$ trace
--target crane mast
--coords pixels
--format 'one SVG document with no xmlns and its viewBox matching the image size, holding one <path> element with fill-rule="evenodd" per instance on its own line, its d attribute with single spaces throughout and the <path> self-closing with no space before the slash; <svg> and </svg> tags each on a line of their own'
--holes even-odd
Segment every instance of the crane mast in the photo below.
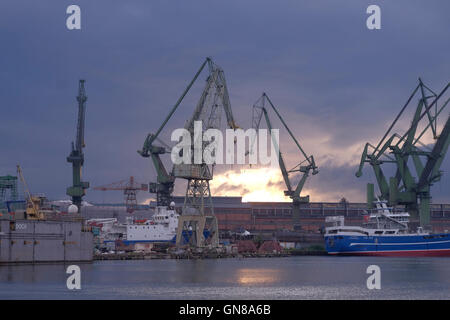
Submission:
<svg viewBox="0 0 450 320">
<path fill-rule="evenodd" d="M 176 177 L 182 178 L 187 180 L 187 186 L 183 208 L 183 214 L 179 219 L 179 225 L 177 237 L 177 244 L 179 245 L 182 238 L 182 233 L 190 234 L 190 230 L 194 230 L 188 240 L 193 245 L 197 247 L 201 247 L 207 244 L 214 246 L 218 246 L 218 224 L 215 216 L 212 202 L 209 182 L 213 177 L 213 169 L 215 164 L 209 165 L 203 161 L 201 164 L 194 164 L 194 147 L 192 147 L 191 157 L 191 164 L 180 164 L 174 165 L 173 172 Z M 203 91 L 191 118 L 186 122 L 185 129 L 189 131 L 192 141 L 196 139 L 194 127 L 196 121 L 201 121 L 202 125 L 202 132 L 209 129 L 219 129 L 221 120 L 221 110 L 224 110 L 227 120 L 227 126 L 232 129 L 238 128 L 234 120 L 223 70 L 210 60 L 208 64 L 209 70 L 209 74 Z M 206 228 L 211 233 L 206 242 L 204 231 Z M 201 152 L 205 147 L 205 141 L 201 147 Z M 209 212 L 205 211 L 205 207 L 209 207 Z"/>
<path fill-rule="evenodd" d="M 253 126 L 255 130 L 259 129 L 263 114 L 269 131 L 273 129 L 266 107 L 266 101 L 275 113 L 289 134 L 304 158 L 301 162 L 291 169 L 287 169 L 280 149 L 274 136 L 272 136 L 272 141 L 275 146 L 275 150 L 278 150 L 278 160 L 281 173 L 287 190 L 284 191 L 284 194 L 292 199 L 293 203 L 293 217 L 294 229 L 300 229 L 300 204 L 309 202 L 309 195 L 305 196 L 301 196 L 302 190 L 310 174 L 315 175 L 319 172 L 313 156 L 308 156 L 305 152 L 280 114 L 266 93 L 263 93 L 260 99 L 253 105 Z M 297 172 L 302 174 L 302 175 L 296 187 L 293 188 L 289 175 L 291 173 L 295 173 Z"/>
<path fill-rule="evenodd" d="M 72 149 L 70 154 L 67 158 L 67 162 L 72 163 L 72 173 L 73 185 L 67 189 L 66 194 L 72 198 L 72 203 L 77 206 L 80 211 L 82 198 L 85 194 L 85 190 L 89 187 L 89 182 L 82 181 L 82 169 L 84 162 L 84 156 L 83 149 L 85 146 L 84 134 L 85 122 L 85 114 L 87 95 L 86 97 L 84 84 L 86 80 L 79 80 L 79 87 L 77 99 L 78 103 L 78 117 L 77 124 L 76 141 L 72 143 Z"/>
<path fill-rule="evenodd" d="M 212 179 L 213 165 L 209 166 L 205 163 L 197 164 L 178 164 L 173 166 L 170 172 L 166 169 L 161 159 L 161 155 L 170 152 L 166 147 L 154 145 L 159 135 L 175 112 L 203 70 L 207 66 L 209 72 L 203 91 L 191 117 L 186 121 L 185 128 L 194 139 L 194 126 L 196 121 L 202 121 L 202 131 L 212 128 L 219 128 L 221 116 L 221 111 L 223 107 L 226 117 L 228 127 L 234 129 L 238 128 L 234 120 L 229 99 L 228 91 L 223 70 L 208 57 L 202 64 L 155 134 L 148 134 L 142 149 L 137 152 L 144 157 L 151 157 L 157 176 L 157 183 L 149 183 L 149 193 L 157 193 L 157 206 L 168 206 L 172 200 L 172 195 L 175 179 L 180 178 L 187 180 L 187 187 L 183 209 L 183 213 L 179 219 L 179 226 L 177 232 L 177 245 L 181 245 L 180 241 L 188 235 L 189 244 L 200 247 L 210 244 L 214 246 L 218 245 L 218 232 L 217 221 L 213 209 L 209 185 L 208 181 Z M 203 231 L 209 229 L 210 235 L 207 242 Z M 210 208 L 209 214 L 205 210 L 205 201 Z"/>
</svg>

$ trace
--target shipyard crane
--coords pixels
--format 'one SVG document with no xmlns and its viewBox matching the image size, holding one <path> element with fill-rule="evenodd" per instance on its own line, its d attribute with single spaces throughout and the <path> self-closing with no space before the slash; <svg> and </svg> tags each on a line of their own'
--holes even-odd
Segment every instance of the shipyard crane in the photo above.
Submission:
<svg viewBox="0 0 450 320">
<path fill-rule="evenodd" d="M 79 87 L 77 99 L 78 103 L 78 117 L 77 128 L 76 141 L 72 143 L 72 149 L 70 154 L 67 158 L 67 162 L 72 163 L 73 172 L 72 170 L 73 185 L 67 189 L 66 194 L 71 196 L 73 204 L 77 206 L 80 212 L 82 198 L 85 194 L 85 190 L 89 187 L 89 182 L 82 181 L 82 169 L 84 162 L 84 156 L 83 149 L 85 146 L 84 134 L 85 120 L 85 113 L 87 96 L 85 94 L 85 90 L 84 86 L 85 80 L 79 80 Z"/>
<path fill-rule="evenodd" d="M 135 181 L 133 175 L 129 179 L 123 180 L 106 185 L 94 187 L 94 190 L 102 190 L 100 191 L 114 190 L 123 191 L 125 198 L 126 207 L 128 213 L 133 213 L 137 208 L 137 191 L 144 191 L 148 190 L 148 185 L 146 184 L 139 183 Z"/>
<path fill-rule="evenodd" d="M 29 189 L 25 179 L 21 168 L 20 165 L 17 165 L 17 173 L 22 183 L 24 188 L 24 192 L 27 199 L 26 204 L 26 209 L 25 213 L 26 215 L 26 219 L 33 220 L 42 219 L 44 218 L 43 214 L 39 211 L 38 206 L 39 201 L 40 201 L 39 197 L 33 197 Z"/>
<path fill-rule="evenodd" d="M 203 231 L 208 224 L 213 235 L 209 237 L 211 244 L 216 245 L 218 241 L 217 221 L 214 215 L 210 193 L 209 182 L 212 178 L 212 169 L 204 163 L 198 164 L 186 164 L 174 165 L 170 172 L 165 168 L 160 155 L 170 152 L 166 146 L 156 145 L 159 135 L 173 115 L 205 67 L 208 67 L 208 75 L 205 86 L 192 116 L 186 123 L 185 127 L 194 139 L 194 126 L 196 121 L 202 121 L 202 130 L 219 127 L 222 108 L 225 113 L 228 127 L 234 129 L 238 128 L 234 120 L 223 70 L 213 62 L 210 58 L 206 58 L 195 75 L 160 126 L 156 133 L 147 135 L 142 150 L 137 151 L 142 156 L 151 158 L 157 174 L 157 183 L 149 183 L 149 193 L 157 193 L 157 206 L 170 206 L 175 179 L 182 178 L 187 180 L 187 189 L 183 209 L 183 213 L 180 217 L 177 238 L 177 245 L 179 245 L 182 238 L 182 233 L 193 235 L 189 239 L 190 244 L 200 247 L 206 244 Z M 205 198 L 209 199 L 210 211 L 208 215 L 204 211 Z"/>
<path fill-rule="evenodd" d="M 293 205 L 293 215 L 294 229 L 300 228 L 299 222 L 300 214 L 300 204 L 309 202 L 309 195 L 301 196 L 301 193 L 306 181 L 310 174 L 316 175 L 319 171 L 314 159 L 313 155 L 308 156 L 303 149 L 270 99 L 265 92 L 253 106 L 252 125 L 255 130 L 258 130 L 260 126 L 262 117 L 264 115 L 269 132 L 273 129 L 266 107 L 266 102 L 268 103 L 292 138 L 304 159 L 290 170 L 287 170 L 281 151 L 274 136 L 272 135 L 272 141 L 275 147 L 275 150 L 278 150 L 278 159 L 279 165 L 283 178 L 287 190 L 284 191 L 284 194 L 292 199 Z M 303 175 L 296 186 L 294 186 L 290 179 L 289 174 L 296 174 L 299 173 Z M 253 145 L 254 141 L 251 142 Z"/>
<path fill-rule="evenodd" d="M 412 215 L 419 218 L 421 227 L 428 227 L 430 222 L 430 205 L 431 199 L 430 188 L 433 184 L 441 179 L 442 173 L 440 169 L 450 142 L 450 118 L 443 112 L 449 102 L 450 98 L 444 98 L 450 83 L 438 94 L 425 85 L 419 77 L 419 82 L 403 107 L 377 145 L 367 143 L 364 148 L 356 176 L 361 178 L 363 167 L 367 163 L 372 166 L 379 189 L 381 199 L 388 201 L 390 206 L 405 205 L 407 211 Z M 406 109 L 418 95 L 418 101 L 414 111 L 411 124 L 405 132 L 394 132 L 393 129 L 405 113 Z M 367 183 L 367 201 L 369 208 L 372 208 L 375 197 L 373 183 Z M 394 166 L 395 174 L 386 179 L 386 163 Z M 438 122 L 443 117 L 445 122 L 440 133 L 438 133 Z"/>
</svg>

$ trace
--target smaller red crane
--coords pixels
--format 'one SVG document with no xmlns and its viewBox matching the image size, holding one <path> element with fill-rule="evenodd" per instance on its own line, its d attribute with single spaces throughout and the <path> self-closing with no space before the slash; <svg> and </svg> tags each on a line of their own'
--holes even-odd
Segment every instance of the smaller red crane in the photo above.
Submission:
<svg viewBox="0 0 450 320">
<path fill-rule="evenodd" d="M 143 184 L 135 182 L 133 175 L 127 180 L 123 180 L 106 185 L 102 186 L 94 187 L 94 190 L 99 190 L 103 191 L 112 190 L 119 190 L 123 191 L 125 198 L 126 207 L 128 213 L 133 213 L 137 208 L 137 200 L 136 196 L 138 191 L 144 191 L 148 190 L 148 184 Z"/>
</svg>

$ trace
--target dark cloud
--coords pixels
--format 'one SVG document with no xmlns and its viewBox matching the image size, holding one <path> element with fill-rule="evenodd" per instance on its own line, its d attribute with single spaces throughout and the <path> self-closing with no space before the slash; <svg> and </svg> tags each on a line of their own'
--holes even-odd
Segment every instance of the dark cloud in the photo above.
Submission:
<svg viewBox="0 0 450 320">
<path fill-rule="evenodd" d="M 141 147 L 147 133 L 156 130 L 205 57 L 210 55 L 225 69 L 234 113 L 242 127 L 250 126 L 251 106 L 264 91 L 268 92 L 308 151 L 316 154 L 322 172 L 308 182 L 308 187 L 324 194 L 335 189 L 355 201 L 364 196 L 366 180 L 354 178 L 354 162 L 348 165 L 346 155 L 355 155 L 359 144 L 379 139 L 421 76 L 433 88 L 439 90 L 449 81 L 448 40 L 450 2 L 446 1 L 376 1 L 382 8 L 382 30 L 370 31 L 365 28 L 367 1 L 253 1 L 125 1 L 75 1 L 82 8 L 82 31 L 69 31 L 65 28 L 66 10 L 71 1 L 4 0 L 0 4 L 0 34 L 2 41 L 0 67 L 1 120 L 0 127 L 0 174 L 14 173 L 16 163 L 21 163 L 32 191 L 46 193 L 53 198 L 65 198 L 65 189 L 71 182 L 71 169 L 65 159 L 75 134 L 77 80 L 84 77 L 87 81 L 86 162 L 83 175 L 94 186 L 121 180 L 131 175 L 143 183 L 156 178 L 150 161 L 135 153 Z M 198 82 L 163 133 L 166 142 L 172 129 L 182 126 L 190 115 L 204 83 Z M 450 164 L 447 157 L 443 165 L 444 179 L 434 187 L 436 200 L 450 202 L 448 193 Z M 87 199 L 93 201 L 121 200 L 122 195 L 112 193 L 103 195 L 90 189 Z M 295 160 L 296 150 L 282 137 L 284 152 Z M 184 194 L 184 184 L 175 189 Z"/>
</svg>

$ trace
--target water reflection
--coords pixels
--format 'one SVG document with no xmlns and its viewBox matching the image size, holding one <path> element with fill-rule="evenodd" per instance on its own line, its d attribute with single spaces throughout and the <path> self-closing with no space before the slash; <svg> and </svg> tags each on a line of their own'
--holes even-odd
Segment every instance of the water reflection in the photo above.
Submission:
<svg viewBox="0 0 450 320">
<path fill-rule="evenodd" d="M 206 299 L 431 299 L 450 299 L 450 259 L 440 258 L 415 258 L 345 257 L 305 257 L 243 259 L 163 260 L 98 261 L 91 264 L 80 264 L 82 290 L 74 292 L 67 289 L 66 284 L 67 275 L 65 271 L 68 265 L 20 265 L 0 266 L 0 299 Z M 382 275 L 382 290 L 368 290 L 366 286 L 367 275 L 366 270 L 370 264 L 380 265 Z"/>
<path fill-rule="evenodd" d="M 237 282 L 242 285 L 249 285 L 268 284 L 275 283 L 279 281 L 281 276 L 280 270 L 274 269 L 254 269 L 245 268 L 236 270 L 237 276 Z"/>
</svg>

